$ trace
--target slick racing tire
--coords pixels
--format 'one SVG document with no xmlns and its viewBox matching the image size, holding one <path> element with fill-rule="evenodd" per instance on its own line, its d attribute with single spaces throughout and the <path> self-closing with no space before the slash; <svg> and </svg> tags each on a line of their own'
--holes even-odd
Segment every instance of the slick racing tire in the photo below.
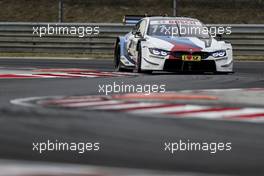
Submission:
<svg viewBox="0 0 264 176">
<path fill-rule="evenodd" d="M 217 72 L 216 70 L 215 74 L 222 75 L 235 74 L 235 72 L 234 71 L 222 72 Z"/>
<path fill-rule="evenodd" d="M 121 63 L 122 64 L 120 60 L 120 46 L 119 42 L 116 46 L 115 51 L 114 58 L 115 56 L 114 61 L 114 71 L 119 72 L 131 72 L 131 70 L 127 69 L 121 67 Z"/>
</svg>

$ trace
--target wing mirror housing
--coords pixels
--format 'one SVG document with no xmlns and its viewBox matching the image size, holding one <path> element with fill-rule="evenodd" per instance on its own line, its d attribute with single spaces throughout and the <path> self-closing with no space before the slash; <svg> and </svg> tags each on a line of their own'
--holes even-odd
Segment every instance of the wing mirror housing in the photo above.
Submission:
<svg viewBox="0 0 264 176">
<path fill-rule="evenodd" d="M 216 39 L 219 40 L 223 40 L 223 34 L 216 34 Z"/>
<path fill-rule="evenodd" d="M 132 34 L 137 38 L 143 38 L 143 37 L 140 31 L 132 31 Z"/>
</svg>

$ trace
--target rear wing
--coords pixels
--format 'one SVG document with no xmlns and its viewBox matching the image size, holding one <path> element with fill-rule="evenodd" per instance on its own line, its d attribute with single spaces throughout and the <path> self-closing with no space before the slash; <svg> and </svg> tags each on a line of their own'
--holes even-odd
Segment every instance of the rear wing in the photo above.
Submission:
<svg viewBox="0 0 264 176">
<path fill-rule="evenodd" d="M 159 17 L 157 16 L 161 17 L 164 16 L 162 17 L 166 17 L 168 16 L 167 14 L 161 15 L 150 15 L 147 14 L 143 15 L 125 15 L 123 19 L 123 24 L 128 25 L 136 25 L 142 18 L 149 17 Z"/>
<path fill-rule="evenodd" d="M 147 17 L 147 15 L 125 15 L 123 19 L 123 23 L 126 25 L 135 25 L 143 18 Z"/>
</svg>

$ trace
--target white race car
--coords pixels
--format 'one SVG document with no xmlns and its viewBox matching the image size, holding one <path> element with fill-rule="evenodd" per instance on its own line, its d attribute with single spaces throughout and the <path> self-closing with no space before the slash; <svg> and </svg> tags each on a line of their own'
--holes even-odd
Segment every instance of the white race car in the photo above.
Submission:
<svg viewBox="0 0 264 176">
<path fill-rule="evenodd" d="M 114 63 L 116 71 L 128 71 L 135 70 L 142 73 L 152 73 L 152 71 L 192 71 L 228 73 L 233 72 L 233 59 L 232 46 L 230 43 L 223 41 L 219 41 L 213 38 L 203 23 L 196 19 L 180 17 L 145 17 L 127 16 L 125 19 L 127 23 L 135 24 L 133 30 L 124 36 L 117 37 L 115 48 L 115 61 Z"/>
</svg>

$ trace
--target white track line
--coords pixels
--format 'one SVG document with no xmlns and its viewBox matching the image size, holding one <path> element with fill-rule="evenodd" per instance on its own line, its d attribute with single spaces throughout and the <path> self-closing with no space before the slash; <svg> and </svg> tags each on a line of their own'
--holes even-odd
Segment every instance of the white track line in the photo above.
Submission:
<svg viewBox="0 0 264 176">
<path fill-rule="evenodd" d="M 92 72 L 94 71 L 88 72 L 80 72 L 82 71 L 76 73 L 74 72 L 71 73 L 70 71 L 68 72 L 67 73 L 67 69 L 64 73 L 62 69 L 60 72 L 54 72 L 50 71 L 43 72 L 29 73 L 5 74 L 0 74 L 0 79 L 16 79 L 21 78 L 19 79 L 34 78 L 89 78 L 108 77 L 112 77 L 129 76 L 134 76 L 139 74 L 127 73 L 109 72 L 102 72 L 98 71 Z M 7 77 L 1 78 L 1 75 L 8 75 L 11 77 L 9 78 Z"/>
<path fill-rule="evenodd" d="M 162 103 L 143 103 L 138 102 L 134 103 L 126 103 L 115 105 L 108 105 L 100 107 L 94 107 L 93 109 L 109 110 L 121 110 L 129 108 L 144 107 L 153 107 L 155 105 L 162 105 Z"/>
<path fill-rule="evenodd" d="M 46 104 L 57 104 L 61 105 L 59 104 L 75 103 L 87 102 L 102 101 L 102 98 L 98 97 L 99 98 L 88 98 L 90 99 L 84 98 L 77 98 L 67 99 L 51 100 L 44 100 L 43 103 Z"/>
<path fill-rule="evenodd" d="M 10 103 L 16 105 L 28 107 L 35 107 L 39 106 L 37 104 L 33 104 L 32 101 L 35 101 L 43 99 L 43 97 L 31 97 L 27 98 L 22 98 L 11 100 Z"/>
<path fill-rule="evenodd" d="M 200 112 L 194 113 L 196 112 L 185 114 L 180 115 L 178 116 L 188 117 L 205 118 L 213 119 L 218 118 L 228 118 L 230 116 L 234 116 L 247 115 L 251 114 L 264 112 L 264 110 L 262 109 L 246 108 L 242 109 L 244 108 L 236 110 L 227 110 L 219 111 L 205 112 Z"/>
<path fill-rule="evenodd" d="M 62 104 L 61 107 L 66 107 L 75 108 L 73 107 L 79 108 L 88 107 L 102 105 L 116 104 L 120 103 L 120 101 L 114 100 L 110 100 L 108 101 L 100 101 L 88 102 L 72 103 L 66 104 Z"/>
<path fill-rule="evenodd" d="M 91 78 L 102 77 L 95 74 L 88 74 L 90 75 L 86 74 L 75 74 L 65 73 L 65 76 L 76 77 L 80 77 Z"/>
<path fill-rule="evenodd" d="M 175 107 L 171 106 L 169 107 L 165 107 L 150 109 L 134 110 L 128 111 L 126 111 L 130 113 L 143 114 L 155 114 L 160 113 L 158 114 L 165 113 L 178 112 L 185 111 L 196 110 L 200 110 L 208 108 L 208 106 L 189 105 L 179 105 L 175 104 Z"/>
</svg>

